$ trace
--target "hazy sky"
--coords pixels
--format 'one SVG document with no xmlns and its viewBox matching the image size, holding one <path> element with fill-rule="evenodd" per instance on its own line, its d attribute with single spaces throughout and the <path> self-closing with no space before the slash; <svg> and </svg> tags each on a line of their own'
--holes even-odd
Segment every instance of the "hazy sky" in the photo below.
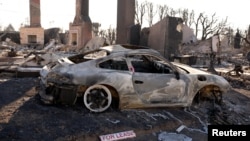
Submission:
<svg viewBox="0 0 250 141">
<path fill-rule="evenodd" d="M 217 17 L 220 19 L 225 19 L 228 15 L 228 21 L 233 28 L 247 29 L 250 23 L 250 19 L 248 15 L 250 11 L 248 3 L 249 0 L 186 0 L 148 0 L 146 1 L 152 2 L 156 5 L 159 4 L 164 5 L 164 4 L 175 9 L 182 8 L 186 8 L 190 10 L 194 10 L 197 14 L 203 12 L 208 15 L 211 15 L 216 12 Z M 43 28 L 60 27 L 67 31 L 69 27 L 69 23 L 73 21 L 75 14 L 75 0 L 41 0 L 41 23 Z M 4 27 L 11 23 L 17 31 L 22 23 L 29 23 L 29 0 L 0 0 L 0 25 Z M 97 22 L 101 23 L 102 27 L 101 28 L 107 29 L 109 26 L 116 27 L 116 18 L 117 4 L 117 0 L 89 0 L 90 4 L 89 12 L 92 22 Z M 139 3 L 146 0 L 139 0 Z"/>
</svg>

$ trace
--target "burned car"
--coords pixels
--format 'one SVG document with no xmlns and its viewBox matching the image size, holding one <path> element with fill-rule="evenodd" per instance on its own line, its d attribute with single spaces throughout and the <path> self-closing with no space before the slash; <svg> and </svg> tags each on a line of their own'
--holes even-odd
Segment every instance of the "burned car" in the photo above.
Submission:
<svg viewBox="0 0 250 141">
<path fill-rule="evenodd" d="M 225 93 L 231 88 L 228 82 L 221 76 L 211 74 L 201 70 L 190 67 L 190 66 L 174 62 L 170 62 L 162 56 L 155 50 L 148 48 L 129 45 L 114 45 L 110 46 L 105 46 L 93 51 L 62 58 L 57 61 L 44 66 L 40 73 L 40 83 L 39 94 L 43 102 L 49 104 L 59 103 L 68 104 L 74 104 L 78 98 L 82 98 L 86 108 L 93 112 L 103 112 L 113 105 L 120 109 L 133 108 L 182 106 L 181 107 L 191 106 L 194 100 L 205 99 L 211 99 L 215 101 L 220 102 L 224 93 Z"/>
</svg>

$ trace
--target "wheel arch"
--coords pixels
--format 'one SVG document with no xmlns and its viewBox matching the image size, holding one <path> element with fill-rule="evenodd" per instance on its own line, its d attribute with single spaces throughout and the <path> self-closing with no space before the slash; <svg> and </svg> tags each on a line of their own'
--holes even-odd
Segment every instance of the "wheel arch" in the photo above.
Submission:
<svg viewBox="0 0 250 141">
<path fill-rule="evenodd" d="M 120 104 L 119 106 L 120 102 L 120 97 L 118 92 L 113 86 L 106 84 L 101 84 L 99 85 L 103 85 L 107 87 L 110 91 L 112 95 L 112 101 L 111 106 L 114 108 L 120 108 Z"/>
<path fill-rule="evenodd" d="M 199 90 L 197 92 L 194 96 L 192 100 L 192 103 L 197 102 L 195 103 L 199 103 L 202 100 L 214 100 L 219 103 L 221 102 L 222 98 L 222 96 L 223 92 L 221 88 L 217 85 L 209 84 L 211 85 L 207 85 L 203 87 Z"/>
</svg>

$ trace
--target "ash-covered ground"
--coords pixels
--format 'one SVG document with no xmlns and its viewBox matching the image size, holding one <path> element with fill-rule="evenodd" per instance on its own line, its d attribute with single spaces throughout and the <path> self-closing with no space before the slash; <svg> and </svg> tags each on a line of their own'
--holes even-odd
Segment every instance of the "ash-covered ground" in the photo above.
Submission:
<svg viewBox="0 0 250 141">
<path fill-rule="evenodd" d="M 173 133 L 175 138 L 186 136 L 187 139 L 192 139 L 192 141 L 207 141 L 207 126 L 211 124 L 218 125 L 250 125 L 250 83 L 239 78 L 235 77 L 225 76 L 233 88 L 228 94 L 223 96 L 223 105 L 215 105 L 211 102 L 203 102 L 202 104 L 186 108 L 164 108 L 142 109 L 134 109 L 120 110 L 111 108 L 107 111 L 103 113 L 92 113 L 87 110 L 82 103 L 82 99 L 78 99 L 77 103 L 73 106 L 61 105 L 45 105 L 41 103 L 39 97 L 35 88 L 38 84 L 38 78 L 30 77 L 20 78 L 12 77 L 1 74 L 0 79 L 0 140 L 7 141 L 13 140 L 24 141 L 30 140 L 37 141 L 57 140 L 58 141 L 73 141 L 77 140 L 82 141 L 96 141 L 100 140 L 99 136 L 114 133 L 133 130 L 136 136 L 125 140 L 138 141 L 157 141 L 167 137 L 168 133 Z M 179 127 L 185 127 L 178 132 Z"/>
</svg>

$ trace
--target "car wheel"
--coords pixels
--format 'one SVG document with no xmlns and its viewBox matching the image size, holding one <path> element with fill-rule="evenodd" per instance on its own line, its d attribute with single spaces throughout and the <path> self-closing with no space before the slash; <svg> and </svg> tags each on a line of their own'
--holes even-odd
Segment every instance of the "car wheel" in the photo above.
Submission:
<svg viewBox="0 0 250 141">
<path fill-rule="evenodd" d="M 94 85 L 90 87 L 85 91 L 83 98 L 84 104 L 86 107 L 88 109 L 93 112 L 102 112 L 106 110 L 110 107 L 112 100 L 112 96 L 110 90 L 106 87 L 102 85 Z"/>
</svg>

